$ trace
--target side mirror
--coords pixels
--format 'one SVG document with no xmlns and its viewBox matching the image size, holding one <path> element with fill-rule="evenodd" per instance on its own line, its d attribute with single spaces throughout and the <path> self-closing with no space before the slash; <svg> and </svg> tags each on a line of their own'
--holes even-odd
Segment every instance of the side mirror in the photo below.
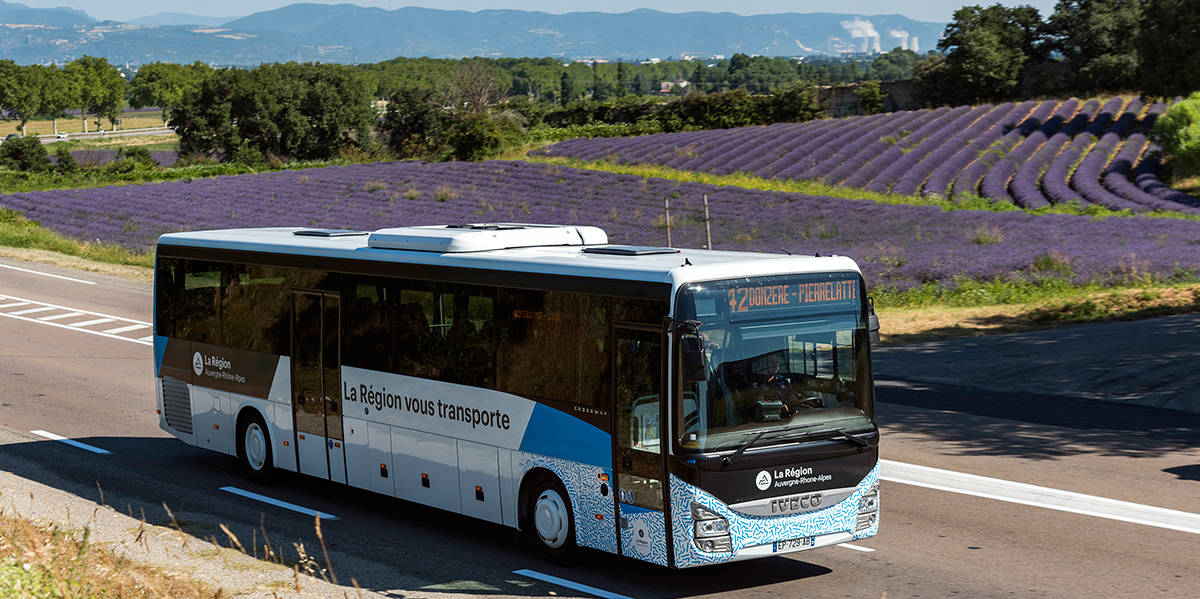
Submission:
<svg viewBox="0 0 1200 599">
<path fill-rule="evenodd" d="M 707 380 L 707 365 L 705 353 L 700 337 L 695 335 L 680 336 L 680 346 L 683 363 L 683 377 L 686 382 L 698 382 Z"/>
<path fill-rule="evenodd" d="M 868 322 L 869 340 L 872 344 L 880 342 L 880 328 L 879 321 L 874 309 L 873 298 L 868 298 Z"/>
</svg>

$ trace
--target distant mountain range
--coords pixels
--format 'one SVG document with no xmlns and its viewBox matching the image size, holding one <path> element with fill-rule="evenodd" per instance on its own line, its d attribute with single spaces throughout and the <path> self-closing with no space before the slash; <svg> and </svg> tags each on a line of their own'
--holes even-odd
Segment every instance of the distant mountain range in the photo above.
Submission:
<svg viewBox="0 0 1200 599">
<path fill-rule="evenodd" d="M 835 55 L 846 52 L 886 51 L 896 47 L 931 50 L 944 29 L 944 24 L 915 21 L 900 15 L 867 16 L 827 13 L 740 16 L 730 13 L 691 12 L 678 14 L 642 9 L 620 14 L 589 12 L 557 14 L 511 10 L 457 11 L 417 8 L 388 10 L 350 5 L 295 4 L 230 20 L 166 12 L 125 23 L 95 20 L 83 12 L 66 8 L 41 9 L 0 1 L 0 55 L 22 64 L 66 62 L 85 54 L 104 57 L 114 64 L 140 64 L 153 61 L 190 62 L 197 60 L 216 65 L 246 65 L 289 60 L 350 63 L 375 62 L 400 56 L 459 57 L 471 56 L 627 60 L 727 57 L 737 52 L 773 56 Z"/>
</svg>

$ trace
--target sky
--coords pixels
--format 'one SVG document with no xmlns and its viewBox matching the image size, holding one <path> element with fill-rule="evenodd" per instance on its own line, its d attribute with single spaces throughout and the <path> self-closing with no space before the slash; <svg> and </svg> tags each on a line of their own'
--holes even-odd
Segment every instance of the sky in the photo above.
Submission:
<svg viewBox="0 0 1200 599">
<path fill-rule="evenodd" d="M 877 14 L 901 14 L 918 21 L 948 22 L 954 10 L 966 4 L 991 5 L 996 0 L 926 0 L 900 3 L 884 0 L 842 0 L 835 2 L 808 0 L 744 0 L 734 3 L 724 0 L 671 0 L 651 3 L 644 0 L 599 0 L 589 3 L 567 4 L 559 0 L 508 0 L 504 1 L 460 0 L 427 1 L 419 0 L 206 0 L 202 2 L 178 0 L 8 0 L 32 6 L 44 7 L 64 6 L 84 11 L 94 18 L 124 21 L 163 12 L 174 12 L 217 17 L 240 17 L 302 1 L 328 4 L 347 3 L 393 9 L 410 6 L 474 11 L 499 8 L 557 13 L 581 11 L 625 12 L 639 8 L 651 8 L 665 12 L 705 11 L 710 12 L 732 12 L 743 15 L 781 13 L 834 12 L 867 16 Z M 1052 12 L 1056 0 L 1027 0 L 1022 2 L 1000 1 L 1005 5 L 1012 6 L 1025 4 L 1034 6 L 1045 16 Z"/>
</svg>

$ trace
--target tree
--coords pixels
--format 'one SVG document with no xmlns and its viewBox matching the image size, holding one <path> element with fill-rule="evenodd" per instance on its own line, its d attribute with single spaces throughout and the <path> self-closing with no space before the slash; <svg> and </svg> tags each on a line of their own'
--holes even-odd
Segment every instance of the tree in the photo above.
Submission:
<svg viewBox="0 0 1200 599">
<path fill-rule="evenodd" d="M 1032 64 L 1040 63 L 1044 54 L 1042 23 L 1037 10 L 1026 5 L 1010 8 L 997 4 L 989 7 L 967 6 L 956 10 L 937 47 L 947 55 L 937 78 L 945 88 L 938 90 L 925 90 L 928 95 L 940 101 L 952 103 L 969 103 L 973 101 L 1006 99 L 1015 96 L 1027 69 Z"/>
<path fill-rule="evenodd" d="M 561 74 L 560 81 L 560 105 L 566 107 L 574 97 L 574 88 L 571 80 L 567 72 L 565 71 Z"/>
<path fill-rule="evenodd" d="M 1184 100 L 1174 104 L 1161 116 L 1155 122 L 1153 132 L 1155 139 L 1164 148 L 1176 177 L 1187 177 L 1200 175 L 1200 92 L 1195 92 Z"/>
<path fill-rule="evenodd" d="M 101 118 L 107 118 L 111 125 L 115 125 L 125 95 L 126 83 L 117 68 L 109 64 L 106 59 L 85 55 L 65 66 L 65 73 L 72 78 L 77 91 L 76 100 L 86 122 L 87 116 L 95 116 L 98 129 L 101 125 Z"/>
<path fill-rule="evenodd" d="M 42 109 L 44 92 L 47 85 L 46 80 L 48 76 L 43 67 L 36 65 L 19 67 L 11 72 L 11 90 L 6 108 L 13 112 L 19 121 L 18 127 L 23 137 L 26 133 L 26 123 Z"/>
<path fill-rule="evenodd" d="M 221 69 L 205 79 L 196 91 L 188 93 L 170 119 L 180 136 L 180 151 L 185 154 L 219 154 L 227 160 L 235 155 L 248 156 L 254 149 L 268 159 L 325 160 L 335 157 L 345 148 L 369 148 L 371 127 L 377 117 L 370 101 L 368 83 L 354 67 L 340 65 L 287 63 L 263 65 L 252 70 Z"/>
<path fill-rule="evenodd" d="M 623 97 L 629 93 L 629 89 L 628 70 L 624 62 L 619 60 L 617 66 L 617 72 L 616 76 L 617 80 L 617 86 L 616 95 L 619 97 Z"/>
<path fill-rule="evenodd" d="M 435 158 L 444 153 L 450 117 L 430 90 L 419 88 L 402 88 L 389 99 L 384 119 L 379 127 L 387 135 L 389 147 L 401 158 Z"/>
<path fill-rule="evenodd" d="M 1114 91 L 1134 89 L 1138 84 L 1137 75 L 1140 64 L 1136 42 L 1143 15 L 1143 0 L 1059 0 L 1047 24 L 1046 31 L 1050 39 L 1048 46 L 1062 54 L 1074 81 L 1075 89 L 1085 91 Z"/>
<path fill-rule="evenodd" d="M 449 94 L 448 103 L 455 111 L 480 112 L 500 102 L 508 90 L 499 80 L 496 70 L 483 61 L 473 59 L 465 60 L 452 72 L 449 84 Z"/>
<path fill-rule="evenodd" d="M 163 109 L 165 118 L 169 118 L 170 112 L 180 105 L 187 94 L 197 89 L 203 80 L 212 73 L 212 69 L 203 63 L 197 61 L 190 65 L 158 62 L 143 65 L 139 68 L 130 85 L 129 101 L 133 108 L 155 106 Z"/>
<path fill-rule="evenodd" d="M 598 101 L 605 101 L 608 97 L 608 87 L 606 82 L 602 79 L 598 62 L 594 61 L 591 63 L 592 77 L 592 99 Z"/>
<path fill-rule="evenodd" d="M 881 88 L 881 82 L 878 80 L 867 80 L 859 83 L 854 89 L 854 93 L 864 114 L 869 115 L 879 113 L 883 111 L 887 97 L 887 92 Z"/>
<path fill-rule="evenodd" d="M 1195 0 L 1147 0 L 1136 44 L 1141 61 L 1141 85 L 1144 92 L 1161 97 L 1187 94 L 1200 89 L 1200 33 L 1200 8 Z"/>
</svg>

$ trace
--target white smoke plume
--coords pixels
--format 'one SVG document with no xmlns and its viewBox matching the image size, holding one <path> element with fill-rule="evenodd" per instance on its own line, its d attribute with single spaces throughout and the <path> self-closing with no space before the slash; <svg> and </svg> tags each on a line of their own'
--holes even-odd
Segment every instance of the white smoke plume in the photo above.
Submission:
<svg viewBox="0 0 1200 599">
<path fill-rule="evenodd" d="M 856 16 L 853 20 L 841 21 L 841 25 L 849 34 L 853 38 L 864 38 L 879 37 L 878 33 L 871 22 Z"/>
<path fill-rule="evenodd" d="M 909 36 L 908 31 L 902 30 L 888 29 L 888 35 L 892 38 L 896 38 L 899 43 L 899 47 L 906 50 L 909 49 Z"/>
</svg>

